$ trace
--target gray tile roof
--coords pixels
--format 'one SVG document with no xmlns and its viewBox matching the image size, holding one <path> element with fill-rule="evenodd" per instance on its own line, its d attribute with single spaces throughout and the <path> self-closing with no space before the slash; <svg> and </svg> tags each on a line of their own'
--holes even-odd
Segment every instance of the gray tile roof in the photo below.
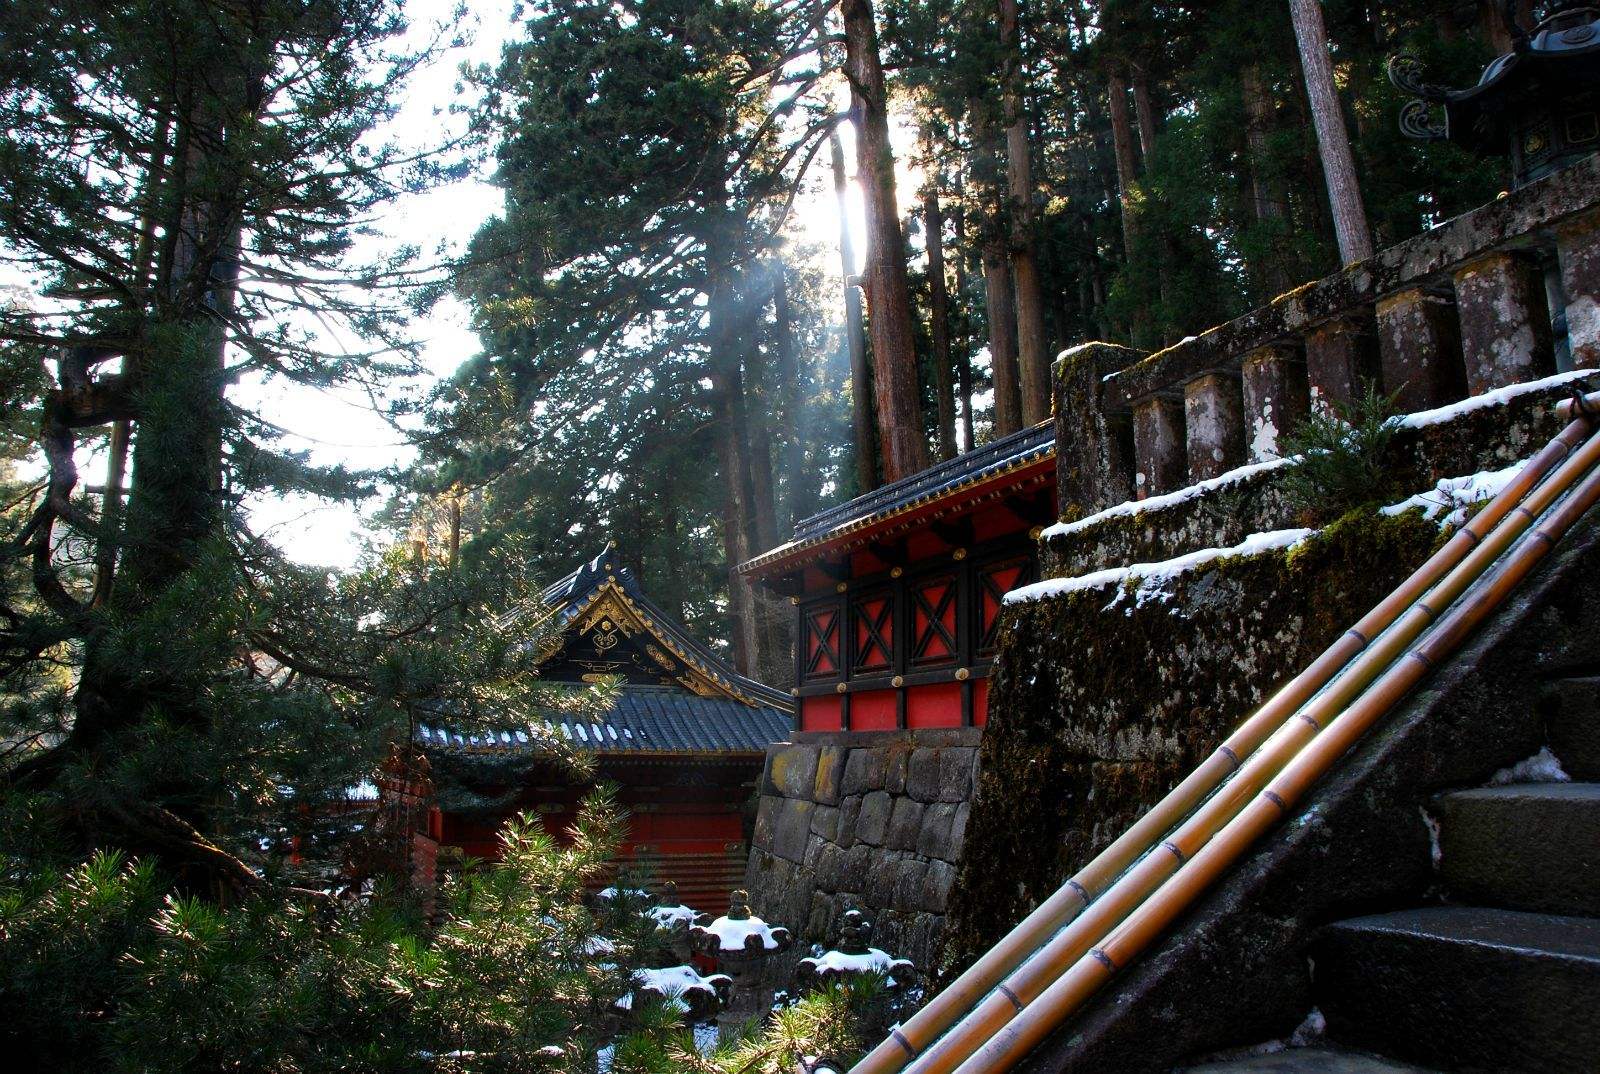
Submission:
<svg viewBox="0 0 1600 1074">
<path fill-rule="evenodd" d="M 793 724 L 790 714 L 766 707 L 752 707 L 730 699 L 701 697 L 684 690 L 664 687 L 629 685 L 622 687 L 615 702 L 606 713 L 586 722 L 552 717 L 550 727 L 574 748 L 597 753 L 705 752 L 763 752 L 770 743 L 787 739 Z M 504 730 L 490 734 L 470 734 L 423 726 L 418 735 L 424 746 L 471 751 L 502 751 L 535 752 L 541 747 L 538 731 Z"/>
</svg>

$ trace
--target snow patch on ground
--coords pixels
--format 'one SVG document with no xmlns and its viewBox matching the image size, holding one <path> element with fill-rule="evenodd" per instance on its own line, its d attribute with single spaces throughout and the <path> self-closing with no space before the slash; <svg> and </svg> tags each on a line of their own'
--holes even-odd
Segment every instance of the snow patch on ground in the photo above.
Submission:
<svg viewBox="0 0 1600 1074">
<path fill-rule="evenodd" d="M 1049 579 L 1024 586 L 1007 594 L 1004 603 L 1017 604 L 1057 597 L 1074 592 L 1116 586 L 1130 591 L 1137 607 L 1153 599 L 1162 599 L 1165 584 L 1178 576 L 1193 572 L 1219 559 L 1290 549 L 1315 531 L 1301 528 L 1265 532 L 1252 535 L 1239 544 L 1228 548 L 1206 549 L 1158 563 L 1145 563 L 1107 569 L 1075 577 Z"/>
<path fill-rule="evenodd" d="M 1170 493 L 1127 501 L 1070 523 L 1056 523 L 1042 531 L 1041 537 L 1062 536 L 1088 528 L 1108 519 L 1168 508 L 1203 496 L 1210 492 L 1245 480 L 1255 475 L 1290 464 L 1297 457 L 1272 459 L 1239 467 L 1218 476 Z"/>
<path fill-rule="evenodd" d="M 1440 480 L 1432 490 L 1417 494 L 1397 503 L 1381 508 L 1380 513 L 1386 516 L 1394 516 L 1419 507 L 1425 518 L 1439 520 L 1442 526 L 1458 527 L 1464 524 L 1471 508 L 1494 498 L 1512 481 L 1525 465 L 1525 461 L 1500 470 Z"/>
<path fill-rule="evenodd" d="M 1528 783 L 1561 783 L 1570 782 L 1571 778 L 1563 769 L 1558 758 L 1546 746 L 1534 755 L 1495 773 L 1489 780 L 1489 786 L 1499 786 Z"/>
<path fill-rule="evenodd" d="M 1398 418 L 1396 423 L 1401 427 L 1414 429 L 1448 422 L 1479 409 L 1502 405 L 1523 395 L 1547 390 L 1597 375 L 1594 369 L 1576 369 L 1537 380 L 1514 384 L 1438 408 L 1414 413 Z"/>
</svg>

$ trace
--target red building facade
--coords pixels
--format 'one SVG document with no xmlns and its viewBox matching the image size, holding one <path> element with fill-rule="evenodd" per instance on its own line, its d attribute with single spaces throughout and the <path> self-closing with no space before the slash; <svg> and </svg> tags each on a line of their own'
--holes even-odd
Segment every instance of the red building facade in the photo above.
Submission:
<svg viewBox="0 0 1600 1074">
<path fill-rule="evenodd" d="M 535 811 L 555 834 L 569 829 L 582 799 L 595 782 L 613 783 L 629 819 L 618 867 L 649 888 L 673 881 L 683 902 L 698 910 L 721 913 L 743 877 L 753 816 L 751 805 L 768 745 L 785 737 L 792 722 L 792 700 L 782 692 L 735 673 L 653 603 L 608 551 L 546 590 L 541 613 L 555 617 L 563 628 L 561 645 L 541 664 L 541 679 L 580 688 L 603 677 L 623 680 L 609 711 L 585 721 L 551 712 L 548 725 L 571 747 L 593 757 L 594 781 L 576 785 L 528 729 L 469 736 L 443 727 L 421 727 L 419 738 L 433 771 L 434 801 L 427 828 L 439 845 L 491 861 L 499 854 L 498 830 L 512 814 Z"/>
<path fill-rule="evenodd" d="M 796 616 L 796 731 L 863 731 L 983 725 L 987 715 L 987 681 L 995 643 L 995 627 L 1004 593 L 1037 578 L 1037 538 L 1040 527 L 1054 520 L 1056 478 L 1053 428 L 1047 421 L 800 522 L 793 540 L 740 566 L 743 576 L 792 599 Z"/>
</svg>

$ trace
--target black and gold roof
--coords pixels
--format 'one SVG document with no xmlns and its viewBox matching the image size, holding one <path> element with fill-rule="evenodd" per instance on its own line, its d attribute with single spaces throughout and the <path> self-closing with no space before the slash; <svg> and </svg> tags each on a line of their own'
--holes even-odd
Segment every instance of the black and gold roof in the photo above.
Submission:
<svg viewBox="0 0 1600 1074">
<path fill-rule="evenodd" d="M 506 614 L 504 622 L 528 613 L 551 617 L 561 628 L 560 640 L 540 665 L 540 677 L 549 683 L 585 683 L 615 677 L 622 681 L 615 701 L 607 712 L 591 721 L 552 720 L 554 730 L 576 747 L 599 753 L 760 753 L 771 743 L 786 738 L 792 727 L 792 699 L 784 692 L 737 673 L 647 597 L 631 571 L 619 565 L 610 548 L 544 590 L 539 610 L 518 609 Z M 539 741 L 522 731 L 469 736 L 440 728 L 422 731 L 423 742 L 438 747 L 471 750 L 539 750 Z"/>
</svg>

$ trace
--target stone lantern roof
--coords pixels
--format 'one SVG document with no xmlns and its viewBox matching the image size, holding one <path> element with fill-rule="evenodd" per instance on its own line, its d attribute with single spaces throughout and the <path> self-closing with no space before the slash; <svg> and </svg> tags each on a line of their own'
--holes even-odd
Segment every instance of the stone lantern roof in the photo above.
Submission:
<svg viewBox="0 0 1600 1074">
<path fill-rule="evenodd" d="M 1561 4 L 1529 33 L 1516 35 L 1512 51 L 1496 58 L 1485 69 L 1476 86 L 1453 90 L 1424 81 L 1415 57 L 1397 56 L 1390 63 L 1390 78 L 1398 88 L 1417 97 L 1402 108 L 1400 123 L 1403 133 L 1422 140 L 1449 140 L 1484 155 L 1508 155 L 1512 160 L 1514 183 L 1518 188 L 1600 151 L 1600 7 L 1571 2 Z M 1435 106 L 1443 106 L 1443 122 L 1436 118 Z"/>
</svg>

